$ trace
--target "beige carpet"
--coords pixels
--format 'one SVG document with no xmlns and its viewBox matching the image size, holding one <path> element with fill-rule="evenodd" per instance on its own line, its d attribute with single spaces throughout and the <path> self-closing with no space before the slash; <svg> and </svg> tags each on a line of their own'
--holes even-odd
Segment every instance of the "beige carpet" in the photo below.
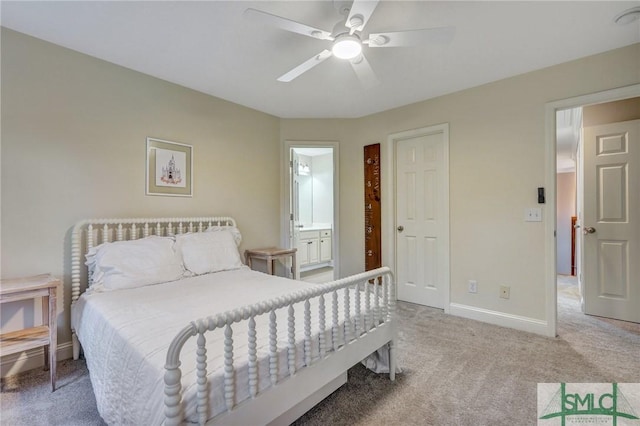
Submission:
<svg viewBox="0 0 640 426">
<path fill-rule="evenodd" d="M 380 425 L 395 424 L 420 425 L 536 425 L 536 388 L 538 382 L 640 382 L 640 325 L 585 316 L 579 312 L 579 301 L 573 288 L 559 293 L 559 338 L 553 339 L 445 315 L 439 310 L 403 303 L 399 304 L 401 364 L 405 372 L 393 383 L 360 367 L 351 370 L 349 382 L 298 421 L 297 425 Z"/>
<path fill-rule="evenodd" d="M 580 301 L 580 291 L 579 291 L 577 278 L 576 276 L 562 275 L 557 275 L 557 290 L 561 298 L 570 301 Z"/>
<path fill-rule="evenodd" d="M 398 303 L 400 365 L 405 370 L 391 383 L 385 375 L 377 375 L 358 365 L 349 371 L 349 382 L 297 421 L 296 425 L 528 425 L 536 424 L 536 384 L 543 382 L 640 382 L 640 325 L 586 316 L 580 313 L 578 299 L 569 290 L 559 292 L 559 338 L 553 339 L 446 315 L 439 310 L 406 303 Z M 60 365 L 59 391 L 49 393 L 46 373 L 36 370 L 5 380 L 2 385 L 0 423 L 10 425 L 103 425 L 97 412 L 84 362 L 63 361 Z"/>
</svg>

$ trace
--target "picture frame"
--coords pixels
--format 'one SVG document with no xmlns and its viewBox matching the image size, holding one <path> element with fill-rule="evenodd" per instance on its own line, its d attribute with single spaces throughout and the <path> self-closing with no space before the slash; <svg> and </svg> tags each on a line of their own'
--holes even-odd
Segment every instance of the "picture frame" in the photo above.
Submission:
<svg viewBox="0 0 640 426">
<path fill-rule="evenodd" d="M 164 140 L 150 137 L 146 138 L 146 195 L 157 196 L 193 197 L 193 146 L 181 143 Z"/>
</svg>

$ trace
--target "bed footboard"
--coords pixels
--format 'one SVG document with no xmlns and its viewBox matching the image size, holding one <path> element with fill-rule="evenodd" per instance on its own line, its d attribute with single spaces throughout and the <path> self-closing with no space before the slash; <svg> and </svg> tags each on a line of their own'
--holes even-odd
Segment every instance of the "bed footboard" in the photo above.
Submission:
<svg viewBox="0 0 640 426">
<path fill-rule="evenodd" d="M 184 421 L 184 407 L 181 382 L 180 357 L 182 348 L 189 339 L 196 337 L 197 406 L 196 411 L 199 424 L 218 422 L 225 424 L 242 424 L 254 419 L 267 424 L 311 395 L 316 384 L 320 388 L 381 347 L 388 343 L 390 364 L 389 377 L 394 380 L 396 367 L 394 314 L 395 308 L 395 286 L 391 269 L 384 267 L 319 286 L 298 291 L 292 294 L 195 321 L 186 326 L 173 340 L 167 353 L 164 378 L 165 386 L 165 425 L 178 425 Z M 224 330 L 224 388 L 216 390 L 208 385 L 207 366 L 206 335 L 215 330 Z M 269 387 L 259 392 L 258 359 L 256 340 L 256 317 L 268 317 Z M 248 362 L 248 379 L 246 383 L 237 383 L 235 378 L 233 333 L 235 327 L 247 327 L 248 342 L 246 358 Z M 276 310 L 287 308 L 287 325 L 286 348 L 277 348 Z M 210 392 L 223 391 L 226 409 L 223 413 L 213 416 L 209 412 Z M 296 353 L 298 349 L 295 330 L 304 330 L 302 349 L 303 367 L 296 370 Z M 286 356 L 287 376 L 279 380 L 278 364 L 280 356 Z M 237 389 L 240 385 L 248 388 L 249 400 L 236 401 Z M 317 315 L 317 328 L 312 330 L 312 315 Z"/>
</svg>

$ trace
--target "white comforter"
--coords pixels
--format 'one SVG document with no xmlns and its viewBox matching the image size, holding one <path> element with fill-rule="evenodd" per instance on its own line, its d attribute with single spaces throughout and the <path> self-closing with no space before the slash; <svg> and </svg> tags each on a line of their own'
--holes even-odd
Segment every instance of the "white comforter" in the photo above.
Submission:
<svg viewBox="0 0 640 426">
<path fill-rule="evenodd" d="M 214 273 L 146 287 L 102 293 L 83 294 L 72 309 L 72 321 L 84 351 L 99 411 L 106 423 L 122 425 L 141 425 L 160 424 L 164 420 L 163 379 L 166 351 L 173 337 L 190 322 L 197 319 L 289 293 L 309 284 L 255 272 L 245 267 L 238 270 Z M 186 418 L 193 421 L 195 415 L 195 379 L 195 338 L 189 341 L 181 351 L 183 398 L 187 401 Z M 236 369 L 236 404 L 248 396 L 246 365 L 247 351 L 246 325 L 242 324 L 234 327 L 234 365 Z M 222 330 L 207 334 L 207 349 L 210 389 L 217 389 L 221 382 L 223 359 Z M 267 358 L 268 351 L 267 315 L 258 322 L 258 359 Z M 278 312 L 278 349 L 286 348 L 286 311 Z M 210 403 L 209 416 L 222 412 L 225 408 L 222 393 L 213 391 Z M 263 389 L 269 386 L 267 361 L 262 360 L 259 365 L 259 388 Z M 286 356 L 280 356 L 279 376 L 287 375 Z M 298 368 L 303 364 L 303 350 L 296 351 Z M 296 334 L 299 340 L 303 337 L 302 323 L 299 319 Z M 302 307 L 296 307 L 296 317 L 302 319 Z M 312 314 L 315 324 L 317 315 Z M 327 303 L 327 314 L 331 306 Z"/>
</svg>

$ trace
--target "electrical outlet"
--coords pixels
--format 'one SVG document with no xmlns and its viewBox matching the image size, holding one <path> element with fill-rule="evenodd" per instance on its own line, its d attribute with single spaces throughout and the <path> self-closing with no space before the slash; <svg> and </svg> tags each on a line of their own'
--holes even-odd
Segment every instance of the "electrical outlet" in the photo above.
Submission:
<svg viewBox="0 0 640 426">
<path fill-rule="evenodd" d="M 510 287 L 508 286 L 500 286 L 500 298 L 507 299 L 511 298 L 510 297 Z"/>
<path fill-rule="evenodd" d="M 468 283 L 468 292 L 471 293 L 477 293 L 477 281 L 475 280 L 469 280 Z"/>
</svg>

